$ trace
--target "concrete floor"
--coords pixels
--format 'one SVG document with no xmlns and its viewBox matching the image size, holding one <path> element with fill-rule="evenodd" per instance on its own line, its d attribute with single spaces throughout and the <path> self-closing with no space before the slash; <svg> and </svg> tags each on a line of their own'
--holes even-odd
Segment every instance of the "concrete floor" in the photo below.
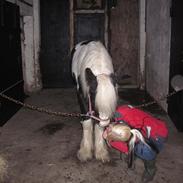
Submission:
<svg viewBox="0 0 183 183">
<path fill-rule="evenodd" d="M 110 149 L 111 157 L 111 162 L 106 164 L 99 162 L 94 159 L 86 163 L 82 163 L 77 160 L 76 155 L 80 142 L 82 131 L 81 125 L 78 118 L 63 118 L 49 115 L 23 108 L 22 107 L 0 130 L 0 153 L 8 160 L 8 175 L 4 183 L 105 183 L 140 183 L 141 176 L 143 171 L 143 166 L 142 161 L 138 159 L 136 160 L 134 169 L 128 169 L 125 160 L 120 160 L 119 153 L 113 149 Z M 167 124 L 170 130 L 169 138 L 164 149 L 159 155 L 157 161 L 158 170 L 153 183 L 182 183 L 183 177 L 183 134 L 177 132 L 173 125 L 165 113 L 156 106 L 148 109 L 155 115 L 167 121 Z M 49 90 L 44 90 L 26 99 L 27 103 L 36 105 L 42 107 L 48 108 L 55 111 L 68 112 L 79 112 L 75 91 L 71 89 L 47 89 Z M 126 101 L 120 99 L 120 103 L 132 101 L 131 99 L 135 100 L 135 96 L 140 100 L 137 102 L 145 102 L 143 93 L 124 92 L 120 92 L 120 98 L 124 97 Z"/>
</svg>

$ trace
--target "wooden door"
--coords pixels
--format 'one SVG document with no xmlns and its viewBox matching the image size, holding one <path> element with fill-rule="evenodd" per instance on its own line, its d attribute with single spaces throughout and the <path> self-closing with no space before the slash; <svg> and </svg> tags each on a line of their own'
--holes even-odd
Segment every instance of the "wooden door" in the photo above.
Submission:
<svg viewBox="0 0 183 183">
<path fill-rule="evenodd" d="M 134 87 L 138 86 L 139 74 L 139 1 L 137 0 L 118 0 L 116 6 L 110 10 L 110 39 L 109 37 L 110 43 L 110 52 L 112 56 L 114 65 L 115 72 L 117 76 L 118 84 L 122 86 L 127 86 Z M 128 75 L 131 77 L 128 79 L 123 80 L 123 75 Z"/>
<path fill-rule="evenodd" d="M 69 29 L 69 0 L 40 0 L 41 20 L 41 51 L 40 62 L 42 78 L 44 88 L 49 88 L 70 87 L 73 85 L 71 76 L 70 67 L 70 62 Z"/>
<path fill-rule="evenodd" d="M 71 43 L 70 47 L 73 48 L 74 45 L 82 41 L 89 40 L 99 40 L 104 43 L 102 44 L 108 45 L 108 30 L 107 23 L 108 19 L 107 14 L 107 1 L 105 0 L 76 0 L 70 0 L 71 10 L 70 19 L 71 25 L 70 23 Z"/>
<path fill-rule="evenodd" d="M 171 47 L 170 66 L 170 80 L 171 82 L 171 78 L 177 74 L 179 74 L 183 76 L 183 23 L 182 19 L 183 15 L 183 1 L 173 0 L 172 0 L 171 15 L 172 20 L 171 37 Z M 178 130 L 183 131 L 183 91 L 179 91 L 175 96 L 171 97 L 168 101 L 168 113 Z M 173 90 L 170 85 L 170 92 L 174 91 Z"/>
<path fill-rule="evenodd" d="M 75 17 L 74 41 L 75 44 L 85 40 L 99 40 L 105 43 L 104 40 L 104 14 L 91 14 L 83 13 L 79 14 L 79 12 Z"/>
</svg>

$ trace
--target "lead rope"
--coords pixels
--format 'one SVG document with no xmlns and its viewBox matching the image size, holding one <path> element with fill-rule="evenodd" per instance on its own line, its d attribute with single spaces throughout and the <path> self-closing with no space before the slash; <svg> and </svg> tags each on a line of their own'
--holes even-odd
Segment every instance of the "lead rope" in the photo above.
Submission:
<svg viewBox="0 0 183 183">
<path fill-rule="evenodd" d="M 91 118 L 99 122 L 102 121 L 106 121 L 110 119 L 101 119 L 97 117 L 93 114 L 96 112 L 92 110 L 92 108 L 91 97 L 89 93 L 88 95 L 88 101 L 89 105 L 88 103 L 89 109 L 89 110 L 86 114 L 86 116 Z"/>
</svg>

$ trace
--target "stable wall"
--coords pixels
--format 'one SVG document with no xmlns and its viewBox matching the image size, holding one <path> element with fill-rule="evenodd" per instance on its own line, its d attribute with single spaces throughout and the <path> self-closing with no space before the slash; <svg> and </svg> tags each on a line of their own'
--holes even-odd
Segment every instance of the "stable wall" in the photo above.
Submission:
<svg viewBox="0 0 183 183">
<path fill-rule="evenodd" d="M 143 85 L 143 74 L 145 70 L 146 90 L 157 100 L 159 97 L 168 93 L 169 85 L 169 68 L 170 46 L 170 27 L 171 23 L 170 18 L 170 0 L 160 0 L 156 1 L 152 0 L 147 1 L 143 0 L 138 1 L 134 0 L 130 1 L 118 1 L 117 7 L 111 10 L 110 28 L 111 34 L 110 40 L 111 44 L 111 53 L 114 60 L 114 65 L 118 74 L 118 78 L 122 78 L 120 74 L 127 74 L 131 73 L 133 80 L 131 84 Z M 19 5 L 20 9 L 22 25 L 21 30 L 22 28 L 22 56 L 24 83 L 24 89 L 27 94 L 38 90 L 42 88 L 41 81 L 39 63 L 40 41 L 40 33 L 39 0 L 7 0 Z M 167 103 L 165 101 L 160 103 L 164 110 L 167 110 Z M 145 18 L 145 6 L 146 8 L 146 24 L 144 24 Z M 145 63 L 143 59 L 145 50 L 146 52 Z M 144 32 L 144 25 L 146 25 L 146 35 Z M 137 82 L 138 78 L 140 74 L 140 83 Z M 145 40 L 146 42 L 146 50 L 145 49 Z M 141 12 L 137 12 L 139 8 Z M 140 34 L 140 40 L 138 39 Z M 140 66 L 138 65 L 140 60 Z"/>
<path fill-rule="evenodd" d="M 155 2 L 154 0 L 147 0 L 146 3 L 146 39 L 146 89 L 149 94 L 156 100 L 160 97 L 168 94 L 169 88 L 169 75 L 170 55 L 170 41 L 171 29 L 170 8 L 170 4 L 171 6 L 170 0 L 159 0 Z M 167 102 L 165 101 L 158 101 L 158 102 L 162 107 L 166 112 L 167 110 Z"/>
<path fill-rule="evenodd" d="M 40 90 L 42 87 L 40 72 L 39 60 L 40 48 L 40 17 L 39 0 L 6 0 L 12 3 L 14 3 L 18 5 L 20 9 L 20 14 L 21 34 L 21 43 L 22 61 L 22 65 L 24 84 L 24 92 L 28 94 Z"/>
</svg>

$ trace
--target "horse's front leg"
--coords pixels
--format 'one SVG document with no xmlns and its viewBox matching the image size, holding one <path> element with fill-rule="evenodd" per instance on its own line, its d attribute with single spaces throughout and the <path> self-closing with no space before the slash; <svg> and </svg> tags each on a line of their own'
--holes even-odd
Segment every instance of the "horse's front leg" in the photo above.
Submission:
<svg viewBox="0 0 183 183">
<path fill-rule="evenodd" d="M 100 160 L 105 163 L 105 162 L 109 162 L 110 160 L 109 154 L 108 152 L 106 143 L 103 137 L 103 134 L 104 128 L 101 127 L 97 124 L 95 124 L 95 155 L 96 159 Z"/>
<path fill-rule="evenodd" d="M 82 121 L 83 132 L 83 136 L 81 141 L 80 148 L 77 154 L 78 159 L 81 161 L 86 161 L 92 159 L 93 147 L 93 123 L 91 119 L 86 120 Z"/>
</svg>

